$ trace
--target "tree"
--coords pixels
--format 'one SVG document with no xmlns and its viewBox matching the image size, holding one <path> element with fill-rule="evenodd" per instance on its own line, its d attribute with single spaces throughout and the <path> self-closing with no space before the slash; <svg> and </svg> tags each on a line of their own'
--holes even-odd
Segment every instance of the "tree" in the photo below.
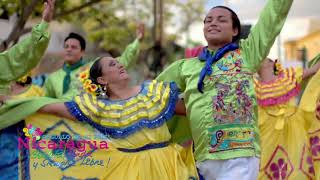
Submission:
<svg viewBox="0 0 320 180">
<path fill-rule="evenodd" d="M 203 20 L 205 18 L 198 15 L 204 14 L 204 9 L 203 4 L 205 4 L 205 1 L 203 0 L 189 0 L 186 2 L 178 2 L 178 6 L 180 7 L 180 12 L 184 15 L 182 16 L 181 17 L 181 24 L 180 31 L 185 31 L 186 33 L 187 39 L 186 37 L 187 44 L 191 44 L 193 43 L 190 39 L 190 28 L 194 22 Z"/>
<path fill-rule="evenodd" d="M 82 12 L 85 16 L 78 17 L 79 24 L 81 24 L 88 35 L 88 39 L 96 44 L 97 48 L 101 47 L 106 50 L 111 51 L 119 52 L 125 48 L 127 44 L 131 42 L 135 37 L 135 29 L 138 22 L 143 22 L 146 26 L 146 30 L 145 39 L 143 43 L 143 48 L 153 47 L 156 41 L 151 32 L 154 32 L 153 1 L 149 0 L 119 0 L 115 1 L 102 3 L 97 6 Z M 198 21 L 203 19 L 202 14 L 204 14 L 204 0 L 190 0 L 186 1 L 178 0 L 163 0 L 163 27 L 173 26 L 178 27 L 173 34 L 178 34 L 174 36 L 165 32 L 162 45 L 166 45 L 169 40 L 174 42 L 174 39 L 168 39 L 168 37 L 172 37 L 179 38 L 179 35 L 184 32 L 188 32 L 188 30 L 191 26 L 193 22 Z M 182 19 L 176 19 L 176 17 L 180 17 Z"/>
<path fill-rule="evenodd" d="M 154 71 L 149 73 L 156 74 L 162 70 L 164 65 L 179 56 L 176 54 L 184 50 L 179 50 L 174 42 L 183 32 L 188 32 L 188 31 L 194 21 L 202 21 L 204 12 L 204 0 L 162 0 L 163 11 L 162 15 L 162 27 L 156 26 L 156 28 L 162 28 L 162 30 L 157 29 L 157 32 L 161 31 L 164 32 L 159 45 L 159 39 L 151 32 L 155 32 L 154 9 L 154 3 L 159 1 L 147 0 L 118 0 L 116 1 L 102 3 L 95 7 L 89 10 L 83 11 L 87 16 L 82 16 L 78 20 L 88 35 L 88 39 L 94 43 L 96 47 L 95 49 L 100 52 L 99 47 L 109 52 L 114 56 L 118 56 L 123 49 L 135 38 L 135 29 L 138 22 L 143 22 L 146 26 L 145 38 L 142 44 L 141 60 L 149 70 Z M 175 27 L 176 32 L 170 34 L 165 31 L 167 26 Z M 162 52 L 160 53 L 151 53 L 153 52 Z"/>
<path fill-rule="evenodd" d="M 2 0 L 0 3 L 0 18 L 8 18 L 16 13 L 17 18 L 11 31 L 8 36 L 1 42 L 0 47 L 0 52 L 3 51 L 14 44 L 18 42 L 20 36 L 27 33 L 31 31 L 32 27 L 25 27 L 26 23 L 29 19 L 32 19 L 41 17 L 42 7 L 43 6 L 42 1 L 36 0 Z M 77 16 L 74 14 L 80 13 L 84 9 L 88 7 L 92 7 L 94 5 L 103 1 L 109 1 L 107 0 L 65 0 L 63 1 L 56 1 L 54 19 L 61 21 L 70 20 L 75 19 L 73 18 Z"/>
</svg>

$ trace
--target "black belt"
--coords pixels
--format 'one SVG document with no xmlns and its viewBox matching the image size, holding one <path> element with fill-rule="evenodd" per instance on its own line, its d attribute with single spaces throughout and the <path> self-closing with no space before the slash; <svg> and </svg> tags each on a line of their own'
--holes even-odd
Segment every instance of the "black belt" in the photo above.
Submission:
<svg viewBox="0 0 320 180">
<path fill-rule="evenodd" d="M 151 149 L 154 149 L 166 147 L 170 144 L 169 141 L 165 141 L 167 142 L 155 143 L 147 144 L 141 147 L 134 149 L 118 148 L 117 148 L 119 151 L 132 153 L 133 152 L 138 152 Z"/>
</svg>

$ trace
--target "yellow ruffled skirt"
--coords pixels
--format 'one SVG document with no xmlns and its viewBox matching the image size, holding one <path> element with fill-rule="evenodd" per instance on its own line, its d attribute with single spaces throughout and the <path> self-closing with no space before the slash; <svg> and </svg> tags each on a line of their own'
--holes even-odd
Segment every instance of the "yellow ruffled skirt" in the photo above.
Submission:
<svg viewBox="0 0 320 180">
<path fill-rule="evenodd" d="M 122 152 L 115 149 L 109 149 L 108 154 L 111 158 L 109 162 L 105 167 L 105 171 L 100 178 L 107 180 L 187 180 L 198 179 L 194 159 L 193 159 L 191 146 L 188 148 L 184 148 L 176 144 L 172 144 L 168 146 L 163 148 L 151 149 L 133 153 L 129 152 Z"/>
</svg>

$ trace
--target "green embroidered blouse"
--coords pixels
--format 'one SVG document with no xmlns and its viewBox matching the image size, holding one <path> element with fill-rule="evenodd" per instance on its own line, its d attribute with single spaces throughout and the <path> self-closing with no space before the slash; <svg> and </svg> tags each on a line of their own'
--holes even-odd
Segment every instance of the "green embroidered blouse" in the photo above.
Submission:
<svg viewBox="0 0 320 180">
<path fill-rule="evenodd" d="M 270 49 L 283 26 L 293 0 L 269 0 L 266 6 L 262 12 L 257 23 L 252 29 L 247 39 L 241 40 L 239 49 L 228 53 L 221 59 L 217 63 L 213 64 L 213 72 L 210 76 L 206 76 L 204 80 L 204 93 L 202 94 L 198 91 L 197 86 L 199 75 L 205 63 L 197 58 L 187 59 L 183 59 L 175 62 L 159 75 L 158 80 L 171 81 L 175 81 L 180 89 L 184 92 L 187 111 L 187 115 L 190 121 L 192 136 L 195 143 L 195 156 L 197 161 L 202 161 L 210 159 L 217 160 L 260 155 L 259 134 L 257 123 L 257 106 L 253 83 L 253 75 L 259 67 L 261 62 L 268 54 Z"/>
</svg>

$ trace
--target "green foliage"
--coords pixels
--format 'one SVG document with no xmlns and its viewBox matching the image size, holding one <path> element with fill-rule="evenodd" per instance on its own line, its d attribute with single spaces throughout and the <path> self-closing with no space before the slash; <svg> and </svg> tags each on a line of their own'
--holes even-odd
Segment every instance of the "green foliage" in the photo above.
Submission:
<svg viewBox="0 0 320 180">
<path fill-rule="evenodd" d="M 20 2 L 17 0 L 3 0 L 1 1 L 0 2 L 0 16 L 1 16 L 5 13 L 9 16 L 18 11 L 19 11 L 20 6 Z"/>
<path fill-rule="evenodd" d="M 57 20 L 61 22 L 64 21 L 71 22 L 78 19 L 78 17 L 82 15 L 81 13 L 86 10 L 86 11 L 90 12 L 90 9 L 95 6 L 99 3 L 104 2 L 109 2 L 112 0 L 102 0 L 98 2 L 90 4 L 90 5 L 84 8 L 78 9 L 72 12 L 67 11 L 72 10 L 79 7 L 80 6 L 90 2 L 95 1 L 96 0 L 56 0 L 55 7 L 55 14 L 58 17 L 54 20 Z M 5 15 L 10 16 L 16 13 L 17 13 L 18 17 L 21 17 L 22 12 L 29 8 L 32 1 L 33 0 L 1 0 L 0 3 L 0 16 Z M 31 8 L 32 13 L 30 18 L 41 18 L 42 14 L 43 6 L 43 2 L 45 2 L 41 0 L 37 0 L 35 8 Z"/>
<path fill-rule="evenodd" d="M 106 50 L 112 50 L 120 52 L 131 42 L 136 38 L 136 27 L 139 22 L 145 23 L 145 38 L 142 45 L 142 48 L 152 47 L 154 42 L 152 35 L 153 35 L 154 18 L 153 13 L 153 0 L 104 0 L 77 11 L 70 13 L 65 13 L 70 10 L 94 0 L 56 0 L 56 6 L 55 14 L 57 18 L 55 20 L 73 23 L 82 27 L 88 35 L 88 40 L 97 45 L 97 46 Z M 204 0 L 163 0 L 163 21 L 164 37 L 163 45 L 178 39 L 180 34 L 184 32 L 187 32 L 193 22 L 196 21 L 201 20 L 204 9 Z M 27 9 L 33 0 L 0 0 L 0 16 L 5 15 L 10 16 L 16 13 L 21 17 L 21 13 Z M 38 0 L 32 12 L 28 20 L 41 17 L 43 6 L 42 1 Z M 165 30 L 167 26 L 175 26 L 176 30 L 175 35 L 166 33 Z"/>
<path fill-rule="evenodd" d="M 145 24 L 145 37 L 142 46 L 144 48 L 153 46 L 154 40 L 152 36 L 154 30 L 153 0 L 113 0 L 113 1 L 101 3 L 97 6 L 88 9 L 82 13 L 86 14 L 77 19 L 88 34 L 88 38 L 91 42 L 95 43 L 100 47 L 108 51 L 113 50 L 120 52 L 131 42 L 135 39 L 135 33 L 137 24 L 141 22 Z M 163 29 L 169 26 L 177 26 L 175 35 L 171 34 L 165 33 L 163 41 L 164 46 L 169 43 L 178 39 L 180 34 L 187 31 L 193 22 L 201 20 L 204 13 L 204 0 L 190 0 L 183 2 L 180 0 L 163 0 Z M 180 16 L 180 20 L 176 18 Z"/>
</svg>

